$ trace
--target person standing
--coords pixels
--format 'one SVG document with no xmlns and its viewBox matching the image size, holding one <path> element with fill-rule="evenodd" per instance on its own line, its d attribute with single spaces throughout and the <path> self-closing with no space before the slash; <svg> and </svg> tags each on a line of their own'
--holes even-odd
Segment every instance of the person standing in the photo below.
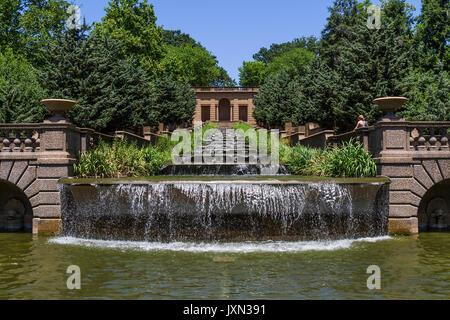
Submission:
<svg viewBox="0 0 450 320">
<path fill-rule="evenodd" d="M 360 128 L 364 128 L 368 127 L 368 124 L 363 115 L 360 115 L 359 118 L 359 120 L 354 130 L 354 131 Z"/>
</svg>

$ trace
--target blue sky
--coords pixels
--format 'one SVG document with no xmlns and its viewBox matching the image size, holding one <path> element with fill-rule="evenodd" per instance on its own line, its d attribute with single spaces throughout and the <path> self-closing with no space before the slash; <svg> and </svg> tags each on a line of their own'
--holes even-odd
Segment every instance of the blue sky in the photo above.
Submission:
<svg viewBox="0 0 450 320">
<path fill-rule="evenodd" d="M 312 35 L 319 37 L 328 16 L 328 7 L 332 5 L 333 0 L 207 0 L 149 0 L 154 6 L 158 25 L 162 25 L 166 29 L 179 29 L 189 34 L 214 54 L 218 58 L 220 65 L 226 69 L 231 77 L 238 80 L 238 68 L 242 65 L 242 61 L 252 61 L 252 55 L 262 47 L 267 47 L 274 43 L 286 42 L 298 37 Z M 104 8 L 108 6 L 108 0 L 74 0 L 81 8 L 82 16 L 90 23 L 101 20 L 105 13 Z M 407 2 L 416 7 L 415 15 L 420 12 L 421 0 L 408 0 Z M 379 5 L 379 0 L 373 2 Z"/>
</svg>

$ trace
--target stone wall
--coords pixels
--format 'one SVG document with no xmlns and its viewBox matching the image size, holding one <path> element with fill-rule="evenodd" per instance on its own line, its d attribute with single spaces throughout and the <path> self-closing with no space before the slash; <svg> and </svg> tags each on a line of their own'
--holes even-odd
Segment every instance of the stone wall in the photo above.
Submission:
<svg viewBox="0 0 450 320">
<path fill-rule="evenodd" d="M 36 234 L 52 234 L 61 232 L 61 202 L 58 182 L 60 178 L 73 176 L 73 166 L 79 153 L 88 150 L 101 139 L 105 141 L 112 141 L 115 137 L 124 139 L 128 141 L 136 141 L 140 145 L 148 144 L 153 142 L 127 132 L 119 132 L 114 136 L 97 133 L 90 129 L 81 129 L 65 121 L 54 123 L 47 121 L 40 124 L 0 124 L 0 187 L 7 189 L 5 199 L 0 198 L 0 211 L 4 211 L 9 200 L 19 198 L 25 208 L 31 207 L 32 213 L 32 231 Z M 0 220 L 0 230 L 2 225 Z"/>
</svg>

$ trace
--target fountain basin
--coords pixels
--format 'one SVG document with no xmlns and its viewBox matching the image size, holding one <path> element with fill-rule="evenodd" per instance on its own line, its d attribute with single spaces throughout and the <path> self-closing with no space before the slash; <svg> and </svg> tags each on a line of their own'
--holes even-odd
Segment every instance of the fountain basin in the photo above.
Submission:
<svg viewBox="0 0 450 320">
<path fill-rule="evenodd" d="M 306 178 L 293 176 L 269 177 L 169 177 L 165 176 L 139 179 L 60 179 L 61 190 L 63 230 L 66 236 L 109 240 L 204 241 L 294 240 L 344 239 L 387 235 L 388 211 L 388 190 L 389 180 L 385 178 L 359 179 Z"/>
</svg>

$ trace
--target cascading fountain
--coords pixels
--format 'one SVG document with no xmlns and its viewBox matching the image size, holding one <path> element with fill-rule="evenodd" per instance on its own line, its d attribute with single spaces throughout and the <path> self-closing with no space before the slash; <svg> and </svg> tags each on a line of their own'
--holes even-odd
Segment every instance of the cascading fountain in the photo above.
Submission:
<svg viewBox="0 0 450 320">
<path fill-rule="evenodd" d="M 356 179 L 304 178 L 287 175 L 284 167 L 276 168 L 271 176 L 260 176 L 262 164 L 236 164 L 177 165 L 165 170 L 167 175 L 142 179 L 64 179 L 60 181 L 64 232 L 68 236 L 84 238 L 112 240 L 187 241 L 200 241 L 291 240 L 347 239 L 387 235 L 388 201 L 388 178 Z M 229 136 L 225 135 L 224 144 L 229 145 Z M 248 159 L 248 145 L 246 150 Z"/>
</svg>

